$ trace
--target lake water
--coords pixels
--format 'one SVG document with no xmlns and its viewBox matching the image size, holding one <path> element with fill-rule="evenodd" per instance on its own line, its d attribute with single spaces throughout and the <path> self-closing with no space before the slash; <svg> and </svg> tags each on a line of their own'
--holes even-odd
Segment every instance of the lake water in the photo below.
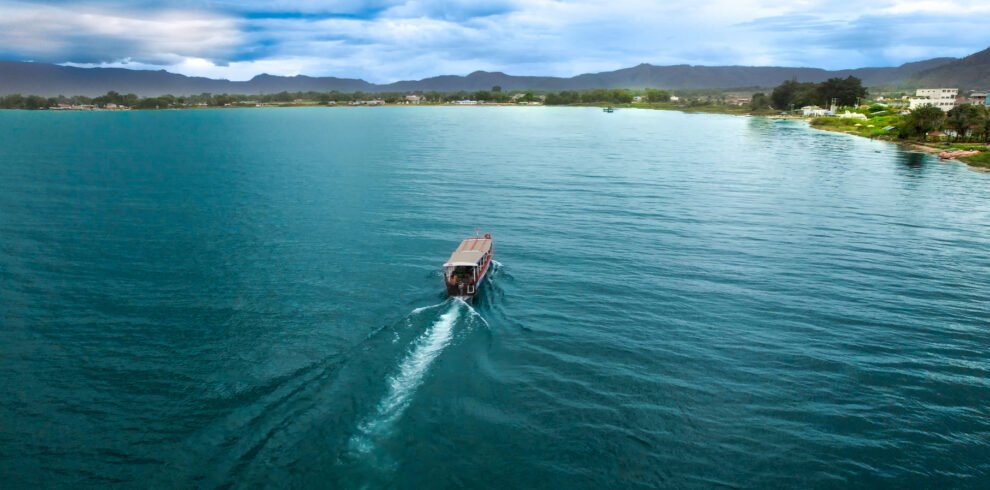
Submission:
<svg viewBox="0 0 990 490">
<path fill-rule="evenodd" d="M 639 110 L 603 111 L 591 108 L 416 108 L 390 107 L 88 113 L 0 112 L 0 484 L 5 489 L 49 487 L 530 488 L 988 488 L 990 464 L 990 175 L 865 139 L 811 130 L 801 122 Z M 439 267 L 459 241 L 479 230 L 494 234 L 498 269 L 473 307 L 443 298 Z"/>
</svg>

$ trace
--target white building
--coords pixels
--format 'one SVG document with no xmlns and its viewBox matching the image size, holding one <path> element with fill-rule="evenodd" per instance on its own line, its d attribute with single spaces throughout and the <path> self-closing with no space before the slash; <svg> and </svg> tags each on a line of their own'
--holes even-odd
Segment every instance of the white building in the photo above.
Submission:
<svg viewBox="0 0 990 490">
<path fill-rule="evenodd" d="M 944 111 L 948 111 L 956 106 L 956 99 L 958 92 L 958 88 L 936 88 L 934 89 L 918 89 L 916 93 L 916 97 L 909 99 L 909 109 L 913 110 L 928 105 L 936 107 Z"/>
<path fill-rule="evenodd" d="M 802 115 L 806 117 L 820 117 L 828 115 L 829 111 L 825 109 L 821 108 L 817 106 L 806 106 L 801 108 Z"/>
<path fill-rule="evenodd" d="M 423 99 L 422 97 L 418 95 L 413 94 L 411 95 L 406 95 L 405 98 L 405 102 L 408 104 L 419 104 L 421 103 Z"/>
<path fill-rule="evenodd" d="M 848 119 L 866 120 L 868 119 L 866 115 L 859 113 L 854 113 L 849 111 L 845 111 L 844 113 L 838 115 L 839 118 Z"/>
</svg>

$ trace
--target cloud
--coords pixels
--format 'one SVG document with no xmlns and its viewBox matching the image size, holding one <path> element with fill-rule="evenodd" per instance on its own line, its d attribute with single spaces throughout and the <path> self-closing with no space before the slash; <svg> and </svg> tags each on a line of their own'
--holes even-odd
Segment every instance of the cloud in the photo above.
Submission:
<svg viewBox="0 0 990 490">
<path fill-rule="evenodd" d="M 890 14 L 884 12 L 908 10 L 902 1 L 895 5 L 882 8 L 874 12 L 847 19 L 838 19 L 825 16 L 807 15 L 795 17 L 772 17 L 756 19 L 740 26 L 767 40 L 769 45 L 776 46 L 776 58 L 790 64 L 796 64 L 809 59 L 825 60 L 816 65 L 831 68 L 845 68 L 894 65 L 934 57 L 961 57 L 985 48 L 990 43 L 990 39 L 983 16 L 955 14 L 955 12 Z M 913 12 L 927 12 L 926 2 L 921 2 Z M 971 12 L 966 6 L 957 5 L 961 12 Z"/>
<path fill-rule="evenodd" d="M 621 68 L 644 62 L 659 64 L 729 64 L 818 66 L 826 68 L 890 65 L 938 56 L 961 56 L 990 46 L 990 32 L 984 27 L 990 8 L 985 0 L 881 0 L 868 4 L 846 0 L 796 0 L 784 4 L 769 0 L 611 0 L 343 0 L 147 1 L 95 0 L 34 3 L 0 1 L 0 53 L 4 58 L 146 68 L 164 68 L 182 73 L 241 80 L 259 73 L 328 75 L 384 82 L 452 73 L 465 74 L 478 69 L 524 75 L 570 75 Z"/>
<path fill-rule="evenodd" d="M 108 62 L 127 58 L 155 64 L 170 64 L 190 56 L 196 56 L 222 62 L 233 53 L 243 38 L 236 19 L 208 12 L 172 10 L 148 11 L 135 11 L 66 4 L 44 5 L 0 2 L 0 50 L 16 53 L 19 57 L 47 61 Z"/>
</svg>

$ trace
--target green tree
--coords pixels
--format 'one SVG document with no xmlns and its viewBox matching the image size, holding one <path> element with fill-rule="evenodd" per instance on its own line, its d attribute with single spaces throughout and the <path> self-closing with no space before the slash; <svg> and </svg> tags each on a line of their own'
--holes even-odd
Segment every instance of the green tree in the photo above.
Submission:
<svg viewBox="0 0 990 490">
<path fill-rule="evenodd" d="M 941 109 L 931 105 L 925 105 L 910 112 L 904 119 L 901 127 L 899 133 L 902 137 L 915 137 L 921 140 L 927 140 L 928 133 L 941 129 L 945 121 L 946 115 Z"/>
<path fill-rule="evenodd" d="M 580 102 L 579 93 L 572 91 L 562 91 L 558 93 L 548 93 L 544 101 L 545 105 L 563 105 L 574 104 Z"/>
<path fill-rule="evenodd" d="M 845 78 L 831 78 L 817 85 L 815 92 L 815 98 L 818 104 L 827 106 L 831 103 L 832 99 L 836 99 L 839 106 L 851 106 L 855 105 L 862 99 L 866 97 L 868 92 L 862 85 L 862 81 L 859 78 L 852 76 Z"/>
<path fill-rule="evenodd" d="M 4 97 L 3 107 L 10 109 L 24 109 L 24 97 L 19 94 L 12 94 Z"/>
<path fill-rule="evenodd" d="M 946 125 L 955 132 L 954 139 L 956 141 L 967 136 L 972 125 L 978 127 L 982 125 L 981 119 L 983 112 L 979 106 L 975 106 L 971 104 L 963 104 L 950 110 L 947 114 L 946 121 Z"/>
<path fill-rule="evenodd" d="M 788 109 L 791 105 L 797 91 L 799 85 L 797 81 L 792 79 L 784 82 L 780 85 L 774 88 L 771 94 L 771 99 L 773 106 L 777 109 Z"/>
<path fill-rule="evenodd" d="M 653 89 L 646 89 L 646 95 L 647 101 L 652 103 L 665 102 L 669 102 L 671 99 L 671 93 L 665 90 Z"/>
<path fill-rule="evenodd" d="M 502 92 L 502 87 L 498 85 L 496 85 L 491 88 L 491 92 L 498 93 Z"/>
<path fill-rule="evenodd" d="M 985 144 L 990 143 L 990 107 L 984 105 L 981 109 L 980 121 L 980 125 L 982 136 L 982 140 Z"/>
<path fill-rule="evenodd" d="M 805 106 L 819 104 L 818 94 L 817 93 L 818 85 L 813 83 L 800 83 L 797 88 L 792 104 L 794 108 L 799 108 Z"/>
<path fill-rule="evenodd" d="M 24 99 L 24 108 L 32 110 L 42 109 L 46 109 L 49 107 L 48 100 L 42 97 L 34 95 L 31 95 Z"/>
<path fill-rule="evenodd" d="M 132 107 L 139 109 L 157 109 L 161 107 L 161 103 L 158 98 L 152 97 L 148 97 L 140 100 L 135 104 Z"/>
<path fill-rule="evenodd" d="M 793 79 L 784 82 L 773 90 L 770 97 L 774 108 L 780 110 L 790 110 L 795 107 L 799 107 L 815 103 L 817 85 L 812 83 L 800 83 Z"/>
<path fill-rule="evenodd" d="M 633 99 L 633 95 L 629 90 L 621 89 L 613 89 L 610 93 L 609 98 L 609 102 L 615 103 L 626 104 L 631 103 Z"/>
<path fill-rule="evenodd" d="M 750 109 L 754 111 L 765 110 L 771 107 L 771 101 L 770 97 L 761 92 L 753 94 L 750 105 Z"/>
</svg>

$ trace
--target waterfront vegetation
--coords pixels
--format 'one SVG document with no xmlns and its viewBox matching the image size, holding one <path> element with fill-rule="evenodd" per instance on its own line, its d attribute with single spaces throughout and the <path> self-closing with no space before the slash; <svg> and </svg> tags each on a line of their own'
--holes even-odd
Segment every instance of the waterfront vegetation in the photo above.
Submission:
<svg viewBox="0 0 990 490">
<path fill-rule="evenodd" d="M 841 132 L 876 139 L 916 144 L 915 148 L 934 153 L 957 151 L 980 151 L 980 154 L 957 157 L 963 162 L 975 167 L 990 168 L 990 154 L 987 147 L 990 142 L 990 110 L 985 106 L 962 104 L 946 113 L 934 106 L 924 106 L 911 111 L 903 111 L 892 114 L 887 110 L 879 111 L 866 107 L 854 110 L 868 118 L 862 119 L 831 117 L 818 117 L 811 120 L 811 126 L 819 129 Z"/>
<path fill-rule="evenodd" d="M 682 90 L 676 98 L 670 91 L 650 88 L 640 90 L 618 89 L 597 89 L 578 91 L 543 92 L 539 91 L 504 91 L 498 85 L 489 90 L 446 92 L 398 92 L 376 93 L 354 92 L 285 92 L 253 95 L 233 94 L 164 95 L 153 97 L 140 97 L 134 94 L 122 94 L 112 91 L 99 97 L 69 96 L 46 97 L 16 94 L 0 97 L 0 108 L 38 110 L 63 107 L 100 109 L 113 108 L 146 109 L 172 109 L 214 107 L 338 105 L 395 105 L 412 103 L 422 105 L 450 104 L 465 101 L 488 104 L 603 105 L 682 110 L 697 112 L 736 113 L 741 114 L 755 112 L 749 105 L 749 94 L 758 88 L 744 88 L 732 90 Z M 769 113 L 771 108 L 767 107 L 761 111 Z"/>
<path fill-rule="evenodd" d="M 99 97 L 73 96 L 42 97 L 34 95 L 24 96 L 17 93 L 0 98 L 0 109 L 48 109 L 66 106 L 104 108 L 111 107 L 124 107 L 134 109 L 165 109 L 215 107 L 329 105 L 373 102 L 385 104 L 402 104 L 407 102 L 408 93 L 402 92 L 377 93 L 332 91 L 328 92 L 283 92 L 257 95 L 231 94 L 164 95 L 153 97 L 140 97 L 134 94 L 122 94 L 112 91 Z M 504 92 L 497 86 L 488 91 L 428 92 L 415 94 L 418 102 L 436 104 L 448 103 L 463 100 L 479 100 L 493 103 L 532 102 L 539 100 L 533 92 Z"/>
<path fill-rule="evenodd" d="M 793 109 L 797 107 L 816 105 L 827 106 L 834 104 L 841 106 L 849 106 L 858 105 L 860 101 L 866 98 L 868 93 L 859 78 L 852 76 L 845 78 L 832 78 L 820 83 L 801 83 L 795 80 L 786 81 L 774 89 L 769 97 L 769 101 L 775 108 L 784 109 Z"/>
<path fill-rule="evenodd" d="M 963 104 L 946 113 L 929 105 L 908 112 L 899 98 L 901 93 L 889 94 L 884 103 L 865 104 L 869 94 L 857 77 L 851 77 L 833 78 L 820 83 L 805 83 L 789 80 L 770 90 L 753 87 L 724 90 L 710 89 L 670 91 L 652 88 L 638 90 L 622 89 L 601 89 L 551 92 L 529 91 L 504 91 L 499 85 L 483 91 L 366 93 L 362 92 L 285 92 L 253 95 L 204 93 L 199 95 L 143 97 L 111 91 L 99 97 L 73 96 L 46 97 L 16 94 L 0 97 L 0 108 L 34 110 L 57 109 L 184 109 L 230 107 L 365 105 L 398 105 L 402 104 L 435 105 L 469 102 L 479 104 L 539 104 L 561 106 L 607 106 L 691 112 L 802 118 L 799 107 L 808 106 L 830 107 L 846 114 L 811 118 L 810 123 L 814 128 L 851 134 L 874 139 L 923 143 L 926 151 L 957 150 L 980 150 L 980 155 L 959 157 L 971 165 L 990 168 L 987 145 L 990 140 L 990 112 L 986 106 Z"/>
</svg>

